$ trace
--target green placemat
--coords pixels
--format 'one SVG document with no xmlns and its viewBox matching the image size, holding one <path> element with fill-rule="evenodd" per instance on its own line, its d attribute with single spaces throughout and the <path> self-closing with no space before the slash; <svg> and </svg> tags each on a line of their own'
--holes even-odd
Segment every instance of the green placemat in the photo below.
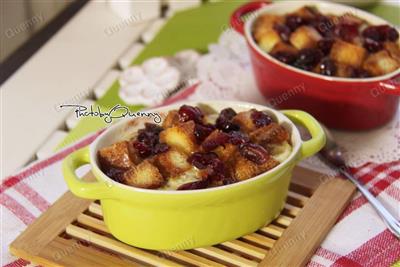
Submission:
<svg viewBox="0 0 400 267">
<path fill-rule="evenodd" d="M 186 49 L 194 49 L 205 52 L 207 51 L 208 44 L 216 42 L 222 31 L 229 27 L 229 19 L 230 15 L 235 9 L 246 1 L 222 1 L 224 2 L 208 3 L 204 4 L 196 8 L 183 11 L 177 13 L 171 18 L 167 22 L 157 35 L 146 47 L 134 61 L 133 64 L 140 64 L 145 60 L 152 57 L 172 55 L 179 51 Z M 75 128 L 71 130 L 66 139 L 56 148 L 58 149 L 78 140 L 87 134 L 108 126 L 103 120 L 96 118 L 89 117 L 81 120 Z M 381 4 L 364 8 L 369 12 L 373 13 L 386 19 L 396 25 L 400 25 L 400 8 L 390 5 Z M 110 88 L 104 96 L 96 102 L 103 110 L 107 110 L 119 103 L 123 103 L 118 94 L 119 85 L 117 80 Z M 138 110 L 144 106 L 127 106 L 133 111 Z"/>
</svg>

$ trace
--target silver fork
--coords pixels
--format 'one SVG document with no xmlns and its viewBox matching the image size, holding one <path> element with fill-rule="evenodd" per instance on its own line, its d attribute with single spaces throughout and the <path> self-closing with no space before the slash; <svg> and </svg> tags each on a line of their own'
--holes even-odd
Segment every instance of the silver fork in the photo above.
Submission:
<svg viewBox="0 0 400 267">
<path fill-rule="evenodd" d="M 323 126 L 327 138 L 327 142 L 325 146 L 319 153 L 321 159 L 331 167 L 338 170 L 338 172 L 347 178 L 354 183 L 360 192 L 364 195 L 380 216 L 388 228 L 396 237 L 400 239 L 400 222 L 384 207 L 380 201 L 371 194 L 367 188 L 363 185 L 348 172 L 348 169 L 341 150 L 335 141 L 332 135 L 327 128 Z"/>
</svg>

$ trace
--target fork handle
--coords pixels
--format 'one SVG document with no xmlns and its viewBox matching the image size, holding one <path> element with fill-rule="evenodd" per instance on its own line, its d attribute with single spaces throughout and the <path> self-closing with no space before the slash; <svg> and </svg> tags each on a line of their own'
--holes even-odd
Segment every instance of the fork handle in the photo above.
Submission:
<svg viewBox="0 0 400 267">
<path fill-rule="evenodd" d="M 359 190 L 367 199 L 377 212 L 383 220 L 387 226 L 390 231 L 398 238 L 400 239 L 400 224 L 392 214 L 383 206 L 381 202 L 370 193 L 369 190 L 350 174 L 349 172 L 342 168 L 341 169 L 340 167 L 339 172 L 347 178 L 354 183 Z"/>
</svg>

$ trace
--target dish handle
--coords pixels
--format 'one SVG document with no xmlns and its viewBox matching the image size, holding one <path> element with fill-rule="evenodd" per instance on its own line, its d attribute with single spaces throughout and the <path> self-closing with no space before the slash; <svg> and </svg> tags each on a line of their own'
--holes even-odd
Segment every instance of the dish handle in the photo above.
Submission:
<svg viewBox="0 0 400 267">
<path fill-rule="evenodd" d="M 85 182 L 78 178 L 75 172 L 81 166 L 90 163 L 89 150 L 88 146 L 74 152 L 65 158 L 62 165 L 62 170 L 64 178 L 71 192 L 77 196 L 84 198 L 91 199 L 103 199 L 109 197 L 111 188 L 104 182 Z"/>
<path fill-rule="evenodd" d="M 243 16 L 248 15 L 248 13 L 254 12 L 255 11 L 271 3 L 270 1 L 253 1 L 255 2 L 250 2 L 243 5 L 236 9 L 232 14 L 230 18 L 230 24 L 232 28 L 233 28 L 239 33 L 243 35 L 244 33 L 244 27 L 245 21 L 243 21 Z"/>
<path fill-rule="evenodd" d="M 282 110 L 281 112 L 285 115 L 292 121 L 305 127 L 309 131 L 311 135 L 311 139 L 303 142 L 301 148 L 301 155 L 300 159 L 306 158 L 311 156 L 315 154 L 323 148 L 326 142 L 326 137 L 323 129 L 317 120 L 309 114 L 303 111 L 297 110 Z"/>
<path fill-rule="evenodd" d="M 383 93 L 387 94 L 400 96 L 400 74 L 398 74 L 388 80 L 380 82 L 376 87 L 371 90 L 372 95 L 378 96 L 381 92 L 385 92 Z"/>
</svg>

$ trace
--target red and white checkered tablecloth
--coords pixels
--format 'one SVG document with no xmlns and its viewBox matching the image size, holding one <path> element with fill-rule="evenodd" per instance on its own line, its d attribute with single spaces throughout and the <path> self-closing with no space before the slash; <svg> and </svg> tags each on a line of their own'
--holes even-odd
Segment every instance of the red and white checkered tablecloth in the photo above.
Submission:
<svg viewBox="0 0 400 267">
<path fill-rule="evenodd" d="M 61 163 L 64 157 L 74 151 L 91 143 L 101 132 L 85 137 L 84 139 L 46 159 L 35 162 L 14 175 L 6 178 L 1 185 L 0 192 L 0 200 L 2 215 L 1 240 L 1 266 L 27 266 L 31 263 L 22 259 L 18 259 L 9 254 L 8 248 L 9 244 L 30 224 L 68 189 L 63 179 L 61 169 Z M 379 267 L 390 266 L 400 259 L 400 240 L 389 232 L 380 218 L 364 197 L 357 193 L 338 221 L 311 260 L 308 265 L 313 267 L 328 266 L 352 266 Z M 367 185 L 368 189 L 395 215 L 396 219 L 400 220 L 400 160 L 383 164 L 370 163 L 351 169 L 352 173 L 363 183 Z"/>
</svg>

